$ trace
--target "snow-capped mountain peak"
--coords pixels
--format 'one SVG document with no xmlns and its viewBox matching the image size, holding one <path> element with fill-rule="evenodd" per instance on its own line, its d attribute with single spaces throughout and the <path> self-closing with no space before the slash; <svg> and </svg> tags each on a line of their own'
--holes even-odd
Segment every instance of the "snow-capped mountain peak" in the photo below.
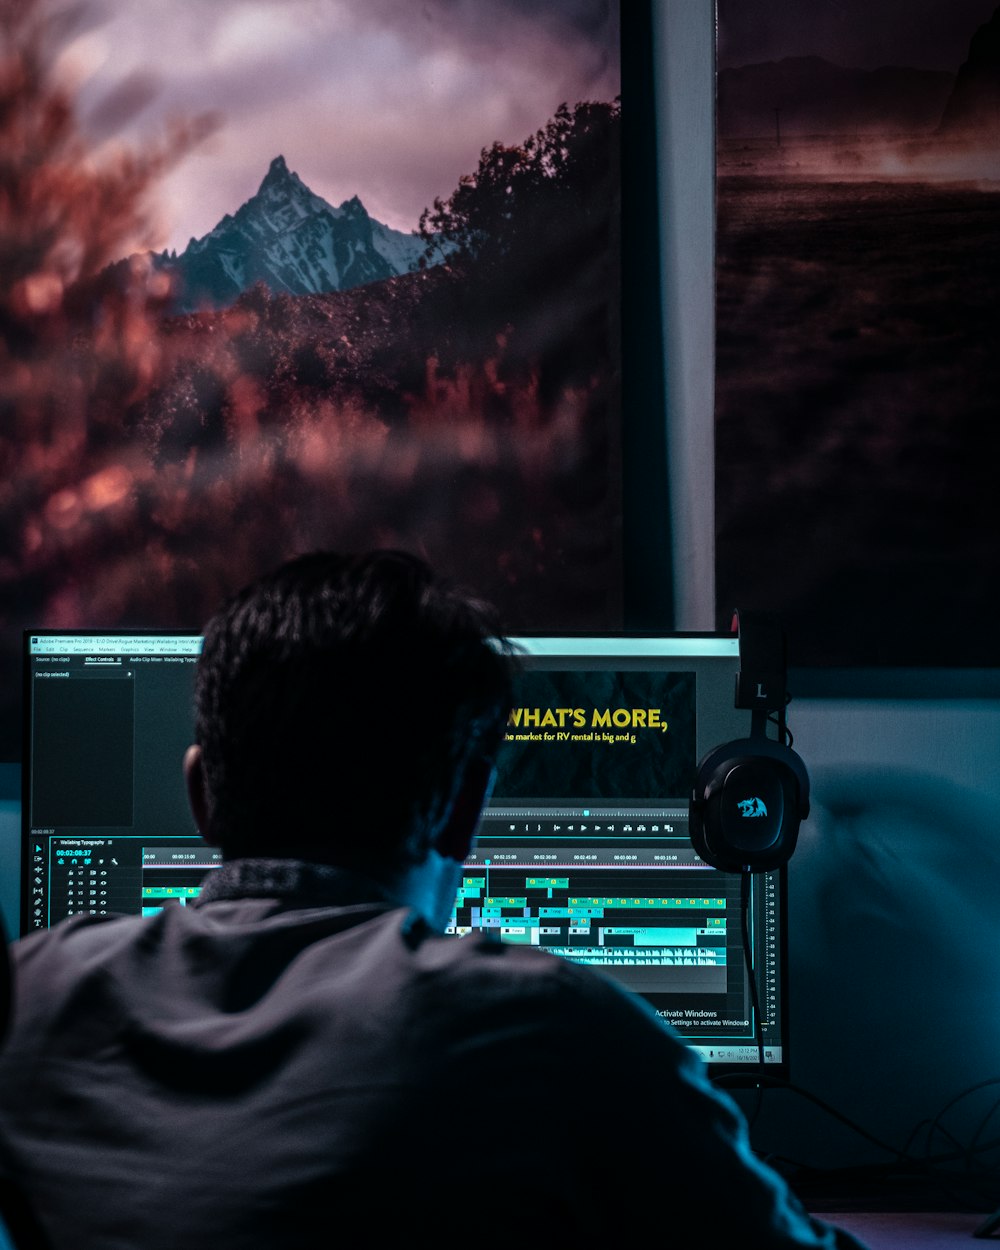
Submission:
<svg viewBox="0 0 1000 1250">
<path fill-rule="evenodd" d="M 371 218 L 357 194 L 335 207 L 309 189 L 279 154 L 271 162 L 256 194 L 231 215 L 227 214 L 207 235 L 192 241 L 180 256 L 157 258 L 157 264 L 174 278 L 180 308 L 224 307 L 257 282 L 264 282 L 272 291 L 293 294 L 312 294 L 346 289 L 409 272 L 425 249 L 421 238 L 391 228 Z"/>
</svg>

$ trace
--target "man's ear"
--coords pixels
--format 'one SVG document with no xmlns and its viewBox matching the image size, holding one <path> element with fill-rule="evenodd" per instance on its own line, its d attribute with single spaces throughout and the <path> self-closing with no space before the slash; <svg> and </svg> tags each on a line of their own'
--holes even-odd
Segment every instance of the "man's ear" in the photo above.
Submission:
<svg viewBox="0 0 1000 1250">
<path fill-rule="evenodd" d="M 435 848 L 442 856 L 460 862 L 466 859 L 473 846 L 482 810 L 490 796 L 496 776 L 496 770 L 492 762 L 477 757 L 469 762 L 463 772 L 459 786 L 447 817 L 436 839 Z"/>
<path fill-rule="evenodd" d="M 197 828 L 205 842 L 211 842 L 208 833 L 210 824 L 209 817 L 209 808 L 201 749 L 199 745 L 194 744 L 186 750 L 183 761 L 183 769 L 189 804 Z"/>
</svg>

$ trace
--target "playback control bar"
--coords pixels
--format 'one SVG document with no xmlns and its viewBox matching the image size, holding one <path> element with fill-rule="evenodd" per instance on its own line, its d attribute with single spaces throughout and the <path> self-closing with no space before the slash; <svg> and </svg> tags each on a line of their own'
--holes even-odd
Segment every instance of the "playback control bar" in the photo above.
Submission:
<svg viewBox="0 0 1000 1250">
<path fill-rule="evenodd" d="M 573 840 L 661 840 L 686 842 L 688 837 L 688 809 L 671 806 L 662 808 L 553 809 L 505 808 L 490 808 L 483 815 L 479 828 L 479 837 Z"/>
</svg>

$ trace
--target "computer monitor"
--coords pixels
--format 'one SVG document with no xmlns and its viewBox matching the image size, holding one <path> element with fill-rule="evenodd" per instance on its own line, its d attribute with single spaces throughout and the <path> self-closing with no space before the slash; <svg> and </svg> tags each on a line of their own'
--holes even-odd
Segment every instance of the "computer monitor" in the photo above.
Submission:
<svg viewBox="0 0 1000 1250">
<path fill-rule="evenodd" d="M 746 715 L 733 708 L 739 642 L 712 634 L 654 638 L 519 638 L 522 666 L 494 793 L 483 815 L 476 849 L 467 861 L 449 930 L 457 939 L 483 929 L 508 942 L 530 944 L 599 969 L 643 997 L 718 1071 L 748 1071 L 759 1062 L 757 1024 L 742 942 L 741 879 L 706 866 L 687 839 L 688 798 L 698 759 L 715 745 L 747 734 Z M 22 932 L 32 932 L 78 913 L 151 913 L 196 899 L 204 874 L 222 863 L 220 853 L 201 842 L 186 804 L 180 762 L 192 736 L 192 688 L 201 639 L 194 634 L 38 631 L 25 634 L 26 712 L 23 797 Z M 751 961 L 757 985 L 765 1065 L 775 1075 L 787 1070 L 785 963 L 787 909 L 784 870 L 752 876 L 748 906 Z"/>
</svg>

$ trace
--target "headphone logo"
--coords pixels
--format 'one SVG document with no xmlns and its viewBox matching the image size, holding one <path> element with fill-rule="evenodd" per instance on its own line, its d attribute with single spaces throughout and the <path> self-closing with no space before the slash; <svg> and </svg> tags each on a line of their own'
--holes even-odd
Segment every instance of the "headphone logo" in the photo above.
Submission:
<svg viewBox="0 0 1000 1250">
<path fill-rule="evenodd" d="M 741 816 L 749 818 L 756 817 L 766 817 L 768 813 L 767 808 L 763 800 L 758 797 L 742 800 L 737 803 Z"/>
</svg>

